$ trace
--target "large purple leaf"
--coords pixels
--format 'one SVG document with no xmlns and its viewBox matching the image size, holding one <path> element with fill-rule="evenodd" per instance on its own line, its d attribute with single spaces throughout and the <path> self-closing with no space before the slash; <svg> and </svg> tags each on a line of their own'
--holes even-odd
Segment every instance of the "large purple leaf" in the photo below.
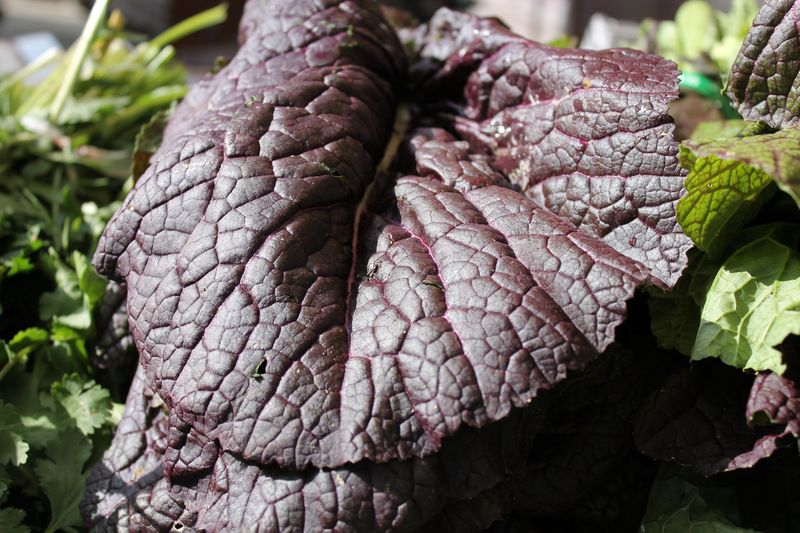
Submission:
<svg viewBox="0 0 800 533">
<path fill-rule="evenodd" d="M 771 372 L 757 375 L 753 384 L 748 401 L 746 411 L 747 421 L 753 426 L 770 426 L 774 429 L 773 440 L 777 446 L 777 440 L 790 435 L 800 438 L 800 393 L 794 380 Z"/>
<path fill-rule="evenodd" d="M 294 467 L 335 466 L 365 458 L 379 461 L 430 454 L 462 425 L 480 426 L 498 420 L 587 363 L 613 340 L 613 330 L 624 318 L 625 302 L 644 281 L 671 283 L 682 266 L 688 242 L 674 226 L 674 203 L 680 190 L 680 174 L 665 104 L 675 93 L 675 67 L 649 56 L 624 52 L 560 52 L 518 39 L 495 54 L 512 54 L 525 69 L 527 84 L 556 83 L 550 64 L 567 66 L 560 86 L 578 83 L 569 103 L 585 110 L 564 120 L 590 136 L 589 117 L 603 133 L 559 173 L 556 162 L 564 151 L 551 139 L 552 158 L 525 152 L 531 173 L 547 181 L 578 172 L 587 192 L 594 187 L 608 217 L 574 204 L 585 224 L 545 199 L 546 207 L 506 186 L 509 182 L 490 166 L 507 160 L 503 143 L 480 164 L 464 170 L 469 144 L 436 139 L 417 148 L 420 175 L 401 178 L 383 202 L 391 205 L 382 216 L 360 203 L 388 136 L 392 105 L 391 88 L 401 77 L 401 49 L 373 9 L 348 2 L 325 5 L 275 1 L 264 4 L 271 16 L 249 34 L 237 59 L 179 109 L 160 152 L 103 236 L 95 260 L 102 273 L 127 280 L 133 333 L 151 384 L 172 410 L 172 416 L 246 460 Z M 537 112 L 558 106 L 526 105 L 506 100 L 505 123 L 524 132 L 507 143 L 530 145 Z M 604 183 L 646 179 L 632 189 L 638 204 L 606 196 Z M 590 176 L 574 164 L 589 160 L 600 171 Z M 672 238 L 651 240 L 645 233 L 664 229 Z M 581 76 L 589 76 L 597 89 L 586 90 Z M 632 141 L 616 151 L 614 138 Z M 625 246 L 611 235 L 622 230 Z M 625 73 L 624 82 L 605 81 Z"/>
<path fill-rule="evenodd" d="M 164 435 L 163 414 L 142 400 L 130 401 L 115 443 L 91 476 L 84 508 L 87 523 L 103 530 L 165 530 L 175 525 L 208 530 L 251 530 L 257 526 L 268 531 L 311 531 L 349 529 L 360 531 L 479 531 L 513 510 L 525 515 L 528 524 L 550 523 L 568 510 L 571 530 L 602 530 L 606 527 L 639 520 L 654 466 L 631 453 L 630 417 L 658 374 L 651 354 L 634 357 L 624 352 L 616 352 L 535 407 L 516 411 L 501 422 L 476 430 L 468 428 L 443 444 L 441 451 L 426 458 L 344 466 L 332 470 L 310 468 L 303 472 L 286 471 L 242 461 L 196 433 L 171 432 L 168 438 Z M 131 398 L 143 398 L 141 380 L 135 380 Z M 159 478 L 163 461 L 171 482 Z M 122 484 L 138 471 L 142 481 Z M 159 446 L 149 445 L 154 434 Z"/>
<path fill-rule="evenodd" d="M 764 122 L 775 128 L 797 125 L 800 117 L 800 77 L 800 6 L 793 0 L 767 0 L 756 17 L 732 68 L 726 91 L 744 119 Z"/>
<path fill-rule="evenodd" d="M 441 452 L 427 458 L 377 464 L 368 462 L 326 470 L 310 468 L 303 472 L 283 471 L 241 460 L 192 430 L 187 435 L 173 429 L 165 436 L 165 419 L 160 410 L 154 417 L 139 372 L 123 419 L 113 445 L 93 472 L 87 485 L 87 497 L 82 508 L 87 524 L 98 530 L 166 530 L 175 525 L 210 530 L 253 530 L 256 526 L 266 531 L 317 531 L 343 528 L 364 531 L 413 531 L 435 520 L 447 509 L 503 486 L 503 482 L 523 466 L 532 439 L 543 418 L 540 408 L 517 411 L 503 421 L 482 429 L 461 432 L 442 446 Z M 162 476 L 162 462 L 170 481 Z"/>
<path fill-rule="evenodd" d="M 540 407 L 539 395 L 588 365 L 611 344 L 635 289 L 646 282 L 671 287 L 683 267 L 689 242 L 676 225 L 674 211 L 683 181 L 666 105 L 676 94 L 676 70 L 669 62 L 634 52 L 559 51 L 513 36 L 495 22 L 455 14 L 440 34 L 430 32 L 450 15 L 445 11 L 423 30 L 419 58 L 412 71 L 424 78 L 410 120 L 403 112 L 390 142 L 396 99 L 405 74 L 404 54 L 396 38 L 370 2 L 268 0 L 249 3 L 241 30 L 242 49 L 225 70 L 196 86 L 172 116 L 163 144 L 101 239 L 94 262 L 103 274 L 127 284 L 129 321 L 147 383 L 170 409 L 163 479 L 143 497 L 151 503 L 143 519 L 161 527 L 165 519 L 208 529 L 295 528 L 411 529 L 431 520 L 457 501 L 495 491 L 523 461 L 527 431 L 519 419 Z M 392 174 L 385 171 L 400 143 Z M 116 459 L 108 457 L 104 467 L 113 473 Z"/>
<path fill-rule="evenodd" d="M 672 136 L 673 125 L 666 105 L 677 96 L 675 64 L 630 49 L 596 52 L 556 49 L 527 41 L 506 31 L 498 22 L 442 10 L 415 35 L 415 42 L 421 43 L 420 64 L 433 71 L 426 83 L 432 96 L 454 91 L 457 115 L 451 119 L 454 127 L 476 152 L 489 153 L 492 165 L 530 198 L 592 236 L 599 237 L 620 252 L 648 266 L 651 281 L 663 287 L 673 286 L 686 264 L 684 253 L 690 244 L 675 220 L 675 205 L 683 192 L 684 174 L 678 159 L 678 146 Z M 462 90 L 454 81 L 466 77 L 466 85 Z"/>
</svg>

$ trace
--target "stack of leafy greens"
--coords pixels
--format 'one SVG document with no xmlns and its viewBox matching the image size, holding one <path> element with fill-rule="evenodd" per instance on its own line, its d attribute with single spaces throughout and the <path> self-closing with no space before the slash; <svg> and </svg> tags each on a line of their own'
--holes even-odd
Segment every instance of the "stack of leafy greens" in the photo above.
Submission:
<svg viewBox="0 0 800 533">
<path fill-rule="evenodd" d="M 160 134 L 159 120 L 186 91 L 186 71 L 176 60 L 171 42 L 224 19 L 225 8 L 215 8 L 188 20 L 150 41 L 134 43 L 135 37 L 123 30 L 124 20 L 116 11 L 107 19 L 108 0 L 96 2 L 81 38 L 66 53 L 50 52 L 16 74 L 0 80 L 0 340 L 0 460 L 0 531 L 59 530 L 81 524 L 77 508 L 84 492 L 85 470 L 106 449 L 122 408 L 111 400 L 125 395 L 130 376 L 119 379 L 119 370 L 100 377 L 90 364 L 102 332 L 95 318 L 106 291 L 106 281 L 99 277 L 89 263 L 100 231 L 128 188 L 134 154 L 147 162 L 149 135 Z M 157 122 L 137 140 L 137 134 L 151 119 Z M 99 378 L 113 390 L 94 381 Z"/>
<path fill-rule="evenodd" d="M 666 106 L 677 94 L 677 71 L 663 59 L 628 50 L 593 52 L 552 48 L 515 36 L 495 20 L 444 10 L 419 27 L 392 28 L 369 0 L 253 0 L 242 22 L 243 49 L 221 74 L 197 85 L 173 114 L 162 148 L 157 147 L 173 103 L 187 92 L 169 42 L 224 16 L 218 9 L 146 43 L 130 45 L 117 15 L 103 25 L 106 2 L 98 2 L 82 39 L 65 57 L 49 56 L 0 84 L 0 306 L 0 531 L 71 529 L 83 525 L 102 530 L 179 529 L 520 531 L 793 532 L 800 521 L 800 341 L 800 3 L 770 0 L 758 12 L 755 1 L 736 0 L 727 15 L 693 0 L 658 30 L 658 50 L 685 70 L 727 87 L 725 103 L 742 118 L 704 123 L 679 147 Z M 44 67 L 53 71 L 33 88 L 25 80 Z"/>
<path fill-rule="evenodd" d="M 795 531 L 798 510 L 796 440 L 800 433 L 800 396 L 798 392 L 800 313 L 800 117 L 798 105 L 798 66 L 800 16 L 796 2 L 785 0 L 768 1 L 758 14 L 727 78 L 726 94 L 744 119 L 703 123 L 681 147 L 681 162 L 688 171 L 686 193 L 677 206 L 677 218 L 698 249 L 673 293 L 651 292 L 652 329 L 663 346 L 676 349 L 698 363 L 668 384 L 644 411 L 656 419 L 639 425 L 639 448 L 656 458 L 674 461 L 707 475 L 749 468 L 788 444 L 793 452 L 770 465 L 758 465 L 767 476 L 722 475 L 712 482 L 695 479 L 696 487 L 670 470 L 657 488 L 651 503 L 652 531 L 683 531 L 684 525 L 702 523 L 716 531 L 752 531 L 736 527 L 744 522 L 738 506 L 759 490 L 778 497 L 771 502 L 755 499 L 774 514 L 765 529 Z M 657 510 L 659 497 L 682 501 L 680 518 Z M 749 427 L 759 438 L 755 443 L 741 438 Z M 704 500 L 703 491 L 716 493 L 716 505 Z M 716 359 L 737 370 L 710 367 Z M 705 436 L 687 438 L 689 430 Z"/>
<path fill-rule="evenodd" d="M 705 124 L 682 148 L 675 140 L 668 105 L 678 94 L 678 69 L 662 58 L 631 50 L 588 51 L 549 47 L 515 35 L 497 21 L 442 9 L 421 27 L 391 28 L 371 0 L 253 0 L 246 5 L 240 52 L 218 76 L 193 89 L 173 115 L 163 144 L 102 235 L 93 261 L 103 275 L 126 288 L 131 331 L 141 358 L 119 428 L 109 449 L 91 473 L 81 510 L 88 526 L 106 530 L 230 530 L 477 531 L 489 527 L 542 531 L 598 531 L 785 530 L 798 521 L 796 489 L 800 399 L 791 366 L 797 331 L 797 220 L 793 154 L 799 24 L 795 2 L 772 0 L 761 11 L 728 77 L 734 105 L 750 123 Z M 646 313 L 640 287 L 649 291 L 652 323 Z"/>
</svg>

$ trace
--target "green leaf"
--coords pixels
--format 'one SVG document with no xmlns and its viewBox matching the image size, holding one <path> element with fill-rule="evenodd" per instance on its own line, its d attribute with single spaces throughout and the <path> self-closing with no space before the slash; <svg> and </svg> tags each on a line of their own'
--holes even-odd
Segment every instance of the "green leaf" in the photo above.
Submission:
<svg viewBox="0 0 800 533">
<path fill-rule="evenodd" d="M 701 122 L 693 132 L 691 136 L 691 140 L 699 141 L 718 140 L 729 138 L 734 138 L 742 135 L 743 131 L 753 123 L 742 120 L 732 120 L 716 120 Z"/>
<path fill-rule="evenodd" d="M 681 151 L 682 164 L 690 171 L 686 182 L 687 194 L 679 203 L 677 209 L 678 221 L 697 246 L 713 255 L 721 251 L 733 236 L 761 206 L 766 188 L 774 181 L 798 201 L 800 193 L 800 129 L 788 129 L 776 133 L 709 141 L 684 141 Z"/>
<path fill-rule="evenodd" d="M 653 485 L 644 518 L 640 529 L 640 533 L 755 533 L 754 530 L 742 528 L 734 524 L 729 515 L 735 515 L 736 504 L 735 497 L 732 491 L 722 488 L 707 487 L 703 488 L 694 485 L 676 475 L 671 477 L 659 477 Z"/>
<path fill-rule="evenodd" d="M 112 415 L 112 403 L 109 392 L 101 386 L 96 384 L 92 381 L 84 382 L 78 375 L 74 374 L 65 377 L 52 385 L 52 395 L 55 400 L 60 403 L 84 435 L 90 435 L 109 421 Z"/>
<path fill-rule="evenodd" d="M 0 510 L 0 531 L 7 533 L 28 533 L 30 530 L 22 524 L 26 514 L 21 510 L 13 508 L 4 508 Z"/>
<path fill-rule="evenodd" d="M 10 463 L 17 466 L 26 462 L 29 449 L 29 444 L 24 441 L 22 433 L 23 426 L 19 416 L 13 406 L 0 401 L 0 465 Z"/>
<path fill-rule="evenodd" d="M 652 332 L 656 337 L 660 346 L 669 349 L 675 349 L 687 356 L 691 355 L 700 323 L 700 311 L 704 304 L 707 291 L 719 268 L 719 264 L 709 259 L 705 254 L 690 254 L 690 264 L 676 286 L 668 292 L 655 287 L 648 289 L 649 296 L 648 303 L 650 310 Z"/>
<path fill-rule="evenodd" d="M 690 142 L 686 143 L 692 150 L 705 156 L 712 155 L 722 158 L 736 160 L 763 171 L 775 179 L 779 187 L 792 197 L 800 205 L 800 128 L 792 127 L 771 134 L 748 136 L 727 142 L 694 143 Z"/>
<path fill-rule="evenodd" d="M 163 110 L 153 115 L 149 122 L 143 126 L 137 134 L 133 151 L 132 158 L 131 174 L 134 182 L 136 182 L 150 165 L 150 159 L 160 146 L 163 136 L 163 132 L 166 126 L 168 120 L 171 115 L 172 110 Z"/>
<path fill-rule="evenodd" d="M 729 365 L 756 370 L 771 370 L 782 374 L 785 368 L 780 351 L 774 348 L 790 334 L 800 334 L 800 253 L 781 242 L 781 233 L 797 240 L 800 228 L 785 225 L 770 227 L 766 234 L 741 247 L 723 263 L 708 292 L 701 314 L 701 321 L 691 358 L 696 360 L 716 356 Z"/>
<path fill-rule="evenodd" d="M 705 0 L 689 0 L 682 3 L 675 16 L 675 22 L 681 55 L 689 60 L 698 58 L 703 52 L 707 52 L 717 40 L 718 36 L 715 11 L 711 5 Z"/>
<path fill-rule="evenodd" d="M 0 467 L 0 505 L 4 502 L 8 489 L 12 482 L 12 481 L 7 471 L 4 467 Z"/>
<path fill-rule="evenodd" d="M 8 264 L 9 269 L 6 276 L 10 277 L 33 270 L 34 266 L 28 257 L 26 257 L 23 255 L 17 255 L 10 260 Z"/>
<path fill-rule="evenodd" d="M 578 46 L 578 40 L 576 36 L 566 34 L 552 40 L 547 43 L 550 46 L 557 48 L 574 48 Z"/>
<path fill-rule="evenodd" d="M 17 332 L 9 343 L 10 348 L 19 354 L 30 353 L 44 344 L 49 340 L 49 333 L 43 329 L 34 327 Z"/>
<path fill-rule="evenodd" d="M 89 309 L 93 311 L 95 304 L 104 296 L 107 284 L 107 280 L 99 275 L 95 270 L 86 256 L 76 251 L 72 255 L 80 291 L 88 298 Z"/>
<path fill-rule="evenodd" d="M 46 452 L 49 459 L 40 460 L 35 467 L 35 471 L 40 481 L 40 487 L 50 502 L 51 516 L 46 532 L 51 532 L 82 524 L 78 506 L 82 498 L 85 487 L 85 477 L 83 470 L 85 464 L 91 453 L 91 441 L 76 429 L 68 429 L 49 445 Z"/>
<path fill-rule="evenodd" d="M 34 415 L 21 415 L 20 418 L 26 440 L 33 448 L 44 448 L 58 436 L 60 430 L 66 425 L 71 425 L 71 420 L 61 411 L 52 410 L 42 407 L 40 411 Z"/>
</svg>

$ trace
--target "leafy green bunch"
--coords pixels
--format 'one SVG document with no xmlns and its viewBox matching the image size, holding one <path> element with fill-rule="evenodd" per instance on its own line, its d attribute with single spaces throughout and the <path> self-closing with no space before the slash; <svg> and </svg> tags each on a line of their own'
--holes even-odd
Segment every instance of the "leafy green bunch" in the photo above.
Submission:
<svg viewBox="0 0 800 533">
<path fill-rule="evenodd" d="M 97 309 L 106 291 L 106 283 L 88 263 L 101 231 L 130 186 L 133 160 L 146 161 L 154 148 L 146 141 L 163 128 L 163 115 L 187 92 L 185 68 L 175 59 L 174 41 L 225 19 L 224 5 L 199 14 L 147 42 L 125 31 L 123 18 L 116 12 L 107 17 L 108 0 L 96 1 L 80 39 L 66 53 L 48 52 L 26 68 L 0 81 L 0 532 L 71 529 L 81 523 L 77 507 L 83 495 L 85 474 L 108 445 L 123 406 L 113 401 L 125 393 L 99 385 L 89 357 L 98 340 Z"/>
</svg>

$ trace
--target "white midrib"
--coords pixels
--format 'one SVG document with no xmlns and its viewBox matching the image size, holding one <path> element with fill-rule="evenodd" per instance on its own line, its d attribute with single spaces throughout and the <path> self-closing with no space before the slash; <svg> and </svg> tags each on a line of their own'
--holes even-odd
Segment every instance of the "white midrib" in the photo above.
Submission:
<svg viewBox="0 0 800 533">
<path fill-rule="evenodd" d="M 354 219 L 351 243 L 351 263 L 347 281 L 347 291 L 345 303 L 345 327 L 349 335 L 351 331 L 352 300 L 354 296 L 358 265 L 358 257 L 359 239 L 361 224 L 376 188 L 381 178 L 388 170 L 395 158 L 408 129 L 410 121 L 410 114 L 406 104 L 400 104 L 396 112 L 391 136 L 387 144 L 382 158 L 376 169 L 373 179 L 367 187 L 357 206 Z"/>
</svg>

